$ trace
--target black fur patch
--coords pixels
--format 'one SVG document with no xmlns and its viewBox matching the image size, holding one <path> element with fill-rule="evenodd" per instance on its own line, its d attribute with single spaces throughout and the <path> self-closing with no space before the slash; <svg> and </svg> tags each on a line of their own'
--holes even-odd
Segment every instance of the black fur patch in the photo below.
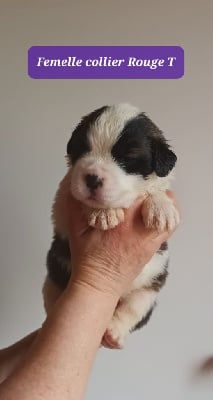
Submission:
<svg viewBox="0 0 213 400">
<path fill-rule="evenodd" d="M 160 139 L 154 139 L 152 143 L 153 167 L 154 170 L 159 177 L 163 177 L 167 176 L 169 172 L 173 169 L 177 160 L 177 158 L 175 154 L 170 148 L 165 139 L 164 140 Z"/>
<path fill-rule="evenodd" d="M 112 152 L 112 156 L 127 173 L 141 175 L 145 178 L 154 171 L 155 171 L 158 176 L 162 177 L 167 175 L 174 166 L 177 159 L 176 155 L 171 151 L 161 131 L 143 112 L 126 124 L 117 142 L 113 147 Z"/>
<path fill-rule="evenodd" d="M 167 264 L 165 269 L 164 272 L 163 272 L 158 275 L 156 275 L 154 279 L 153 279 L 151 284 L 149 288 L 147 288 L 155 291 L 158 292 L 164 285 L 166 281 L 168 274 L 168 269 L 167 271 L 168 264 Z"/>
<path fill-rule="evenodd" d="M 112 156 L 123 169 L 128 173 L 139 174 L 146 177 L 153 172 L 152 157 L 151 145 L 149 137 L 150 136 L 150 132 L 148 128 L 146 118 L 144 115 L 140 114 L 138 117 L 134 118 L 127 123 L 122 131 L 118 140 L 112 149 Z"/>
<path fill-rule="evenodd" d="M 145 178 L 154 171 L 155 171 L 158 176 L 163 177 L 167 175 L 175 165 L 177 158 L 167 143 L 161 131 L 144 113 L 140 113 L 138 116 L 127 122 L 116 143 L 113 147 L 111 152 L 113 157 L 124 170 L 128 173 L 141 175 Z M 81 156 L 90 151 L 88 136 L 88 132 L 91 126 L 101 114 L 109 108 L 109 106 L 104 106 L 83 117 L 82 119 L 73 132 L 70 140 L 67 145 L 67 153 L 73 165 Z"/>
<path fill-rule="evenodd" d="M 88 138 L 88 131 L 90 127 L 96 120 L 108 107 L 109 106 L 104 106 L 94 111 L 88 115 L 82 118 L 81 122 L 79 123 L 73 132 L 71 137 L 67 145 L 67 153 L 69 157 L 72 164 L 74 164 L 81 156 L 90 151 L 89 143 Z"/>
<path fill-rule="evenodd" d="M 67 240 L 63 239 L 55 232 L 53 239 L 50 250 L 47 255 L 47 259 L 46 263 L 49 276 L 56 285 L 62 289 L 65 289 L 69 281 L 71 275 L 70 256 L 70 252 L 69 245 Z"/>
<path fill-rule="evenodd" d="M 149 320 L 151 316 L 156 305 L 156 302 L 153 306 L 141 320 L 142 321 L 139 321 L 131 331 L 133 332 L 134 331 L 141 328 L 148 323 Z"/>
<path fill-rule="evenodd" d="M 164 254 L 162 253 L 166 250 L 168 250 L 168 243 L 167 242 L 163 242 L 160 247 L 158 251 L 157 252 L 157 253 L 162 254 Z"/>
</svg>

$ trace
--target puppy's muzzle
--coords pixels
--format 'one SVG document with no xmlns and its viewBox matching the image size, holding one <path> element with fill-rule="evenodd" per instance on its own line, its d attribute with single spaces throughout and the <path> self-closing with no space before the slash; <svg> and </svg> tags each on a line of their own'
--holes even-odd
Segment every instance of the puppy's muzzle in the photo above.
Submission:
<svg viewBox="0 0 213 400">
<path fill-rule="evenodd" d="M 90 191 L 94 191 L 100 187 L 102 187 L 103 183 L 103 180 L 98 177 L 97 175 L 93 174 L 87 174 L 85 177 L 86 186 L 87 186 Z"/>
</svg>

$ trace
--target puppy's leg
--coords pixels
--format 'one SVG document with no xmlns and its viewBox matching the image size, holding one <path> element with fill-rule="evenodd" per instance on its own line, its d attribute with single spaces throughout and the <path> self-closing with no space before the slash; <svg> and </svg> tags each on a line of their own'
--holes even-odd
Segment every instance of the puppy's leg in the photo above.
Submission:
<svg viewBox="0 0 213 400">
<path fill-rule="evenodd" d="M 44 283 L 42 291 L 43 295 L 44 303 L 45 310 L 48 315 L 55 303 L 60 296 L 62 294 L 63 290 L 56 286 L 51 279 L 47 276 Z"/>
<path fill-rule="evenodd" d="M 123 347 L 125 339 L 130 332 L 143 320 L 148 319 L 148 314 L 151 315 L 151 311 L 155 304 L 157 293 L 156 291 L 150 289 L 142 288 L 143 289 L 136 290 L 132 292 L 124 298 L 122 298 L 116 309 L 110 324 L 103 337 L 102 343 L 105 347 L 114 348 L 118 349 Z"/>
<path fill-rule="evenodd" d="M 166 229 L 172 230 L 178 225 L 179 221 L 179 215 L 171 199 L 167 195 L 164 191 L 159 191 L 148 195 L 148 196 L 143 203 L 142 208 L 142 214 L 144 223 L 146 227 L 151 228 L 156 228 L 160 231 L 164 231 Z"/>
</svg>

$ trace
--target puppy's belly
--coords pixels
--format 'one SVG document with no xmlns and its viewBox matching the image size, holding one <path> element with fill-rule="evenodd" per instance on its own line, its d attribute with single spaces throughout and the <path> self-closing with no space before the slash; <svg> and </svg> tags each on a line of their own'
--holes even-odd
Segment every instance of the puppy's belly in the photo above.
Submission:
<svg viewBox="0 0 213 400">
<path fill-rule="evenodd" d="M 160 250 L 156 253 L 154 255 L 150 261 L 143 267 L 141 273 L 137 277 L 132 283 L 128 290 L 124 294 L 124 296 L 128 295 L 131 291 L 136 290 L 143 288 L 150 289 L 157 291 L 159 291 L 165 282 L 168 272 L 167 270 L 168 268 L 169 255 L 166 243 L 163 243 Z"/>
</svg>

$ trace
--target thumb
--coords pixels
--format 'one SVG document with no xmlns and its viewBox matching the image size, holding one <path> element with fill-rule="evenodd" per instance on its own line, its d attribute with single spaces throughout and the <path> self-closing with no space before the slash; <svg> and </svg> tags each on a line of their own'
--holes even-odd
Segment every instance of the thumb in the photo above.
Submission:
<svg viewBox="0 0 213 400">
<path fill-rule="evenodd" d="M 88 229 L 88 225 L 86 217 L 86 215 L 84 212 L 82 204 L 77 200 L 70 194 L 67 199 L 67 204 L 66 206 L 68 211 L 69 219 L 69 226 L 68 224 L 69 229 L 69 233 L 72 235 L 80 235 Z"/>
<path fill-rule="evenodd" d="M 54 218 L 62 223 L 62 226 L 66 227 L 66 231 L 70 234 L 75 235 L 84 230 L 87 225 L 86 221 L 86 217 L 84 215 L 81 203 L 72 196 L 70 189 L 70 177 L 68 172 L 62 180 L 59 185 L 58 192 L 57 190 L 55 201 L 53 206 L 54 214 Z"/>
</svg>

